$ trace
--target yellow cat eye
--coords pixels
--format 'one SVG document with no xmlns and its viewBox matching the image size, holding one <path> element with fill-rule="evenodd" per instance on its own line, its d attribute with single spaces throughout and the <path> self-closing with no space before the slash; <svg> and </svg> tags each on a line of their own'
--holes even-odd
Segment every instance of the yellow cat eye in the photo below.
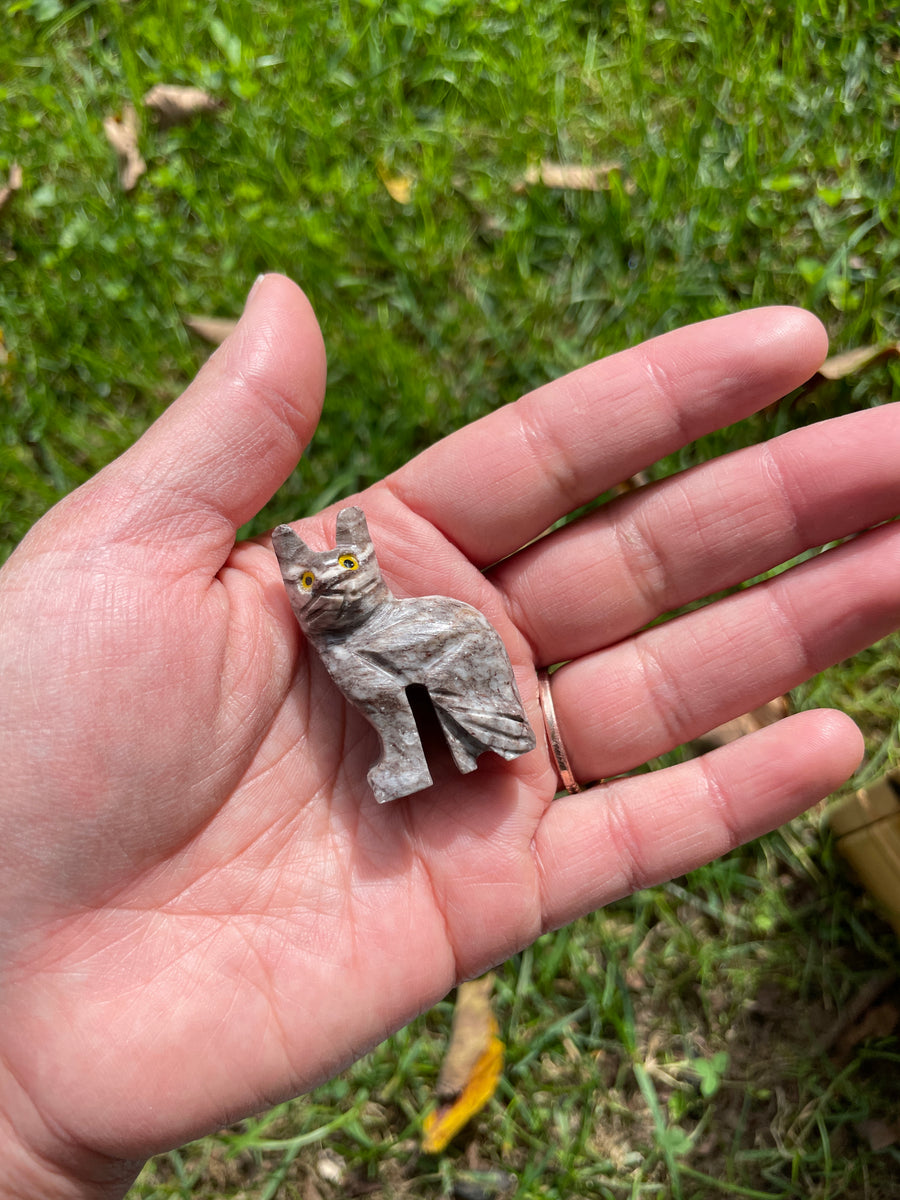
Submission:
<svg viewBox="0 0 900 1200">
<path fill-rule="evenodd" d="M 305 571 L 300 578 L 300 583 L 302 588 L 307 591 L 311 589 L 315 581 L 315 575 L 310 571 Z"/>
<path fill-rule="evenodd" d="M 359 566 L 359 563 L 355 556 L 348 554 L 344 554 L 339 557 L 339 562 L 342 567 L 348 570 L 357 570 Z"/>
</svg>

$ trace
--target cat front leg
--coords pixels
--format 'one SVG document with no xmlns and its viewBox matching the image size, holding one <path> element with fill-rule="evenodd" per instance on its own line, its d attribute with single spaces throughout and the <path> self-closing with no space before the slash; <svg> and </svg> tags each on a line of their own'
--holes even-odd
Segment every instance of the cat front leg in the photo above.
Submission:
<svg viewBox="0 0 900 1200">
<path fill-rule="evenodd" d="M 392 655 L 379 653 L 370 647 L 372 629 L 368 625 L 348 638 L 319 638 L 315 644 L 325 666 L 344 695 L 374 727 L 381 744 L 381 754 L 368 773 L 368 781 L 378 803 L 385 803 L 431 786 L 433 782 L 427 763 L 416 721 L 405 690 L 405 677 L 397 668 Z"/>
<path fill-rule="evenodd" d="M 378 734 L 383 748 L 380 757 L 370 770 L 367 779 L 378 803 L 384 803 L 419 791 L 432 785 L 433 781 L 427 763 L 414 716 L 405 694 L 402 690 L 373 703 L 356 703 Z"/>
</svg>

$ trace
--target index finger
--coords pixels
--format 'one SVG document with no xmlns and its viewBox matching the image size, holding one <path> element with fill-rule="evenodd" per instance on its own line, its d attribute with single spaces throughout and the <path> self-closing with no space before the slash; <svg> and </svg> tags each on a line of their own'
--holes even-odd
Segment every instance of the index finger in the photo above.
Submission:
<svg viewBox="0 0 900 1200">
<path fill-rule="evenodd" d="M 817 319 L 802 309 L 774 307 L 737 313 L 679 329 L 581 368 L 524 396 L 429 448 L 389 478 L 389 487 L 412 509 L 429 520 L 474 562 L 484 567 L 522 547 L 561 517 L 654 462 L 703 435 L 757 411 L 808 379 L 825 357 L 828 337 Z"/>
</svg>

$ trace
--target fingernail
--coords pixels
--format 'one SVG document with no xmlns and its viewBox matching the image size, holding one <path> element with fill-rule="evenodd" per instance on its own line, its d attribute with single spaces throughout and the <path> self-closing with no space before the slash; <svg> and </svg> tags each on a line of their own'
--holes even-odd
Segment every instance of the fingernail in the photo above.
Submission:
<svg viewBox="0 0 900 1200">
<path fill-rule="evenodd" d="M 257 276 L 249 291 L 245 302 L 244 309 L 248 307 L 263 281 L 266 277 L 265 272 Z"/>
</svg>

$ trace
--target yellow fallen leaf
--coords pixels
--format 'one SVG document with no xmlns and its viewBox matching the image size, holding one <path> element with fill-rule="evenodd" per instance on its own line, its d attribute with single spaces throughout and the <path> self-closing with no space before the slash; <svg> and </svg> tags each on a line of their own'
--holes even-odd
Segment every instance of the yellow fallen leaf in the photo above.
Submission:
<svg viewBox="0 0 900 1200">
<path fill-rule="evenodd" d="M 190 314 L 183 318 L 185 325 L 193 332 L 207 341 L 217 345 L 222 343 L 238 324 L 236 319 Z"/>
<path fill-rule="evenodd" d="M 141 156 L 138 148 L 139 118 L 133 106 L 127 104 L 120 115 L 112 115 L 105 118 L 103 124 L 104 131 L 109 142 L 117 154 L 120 185 L 124 191 L 131 191 L 146 170 L 146 164 Z"/>
<path fill-rule="evenodd" d="M 442 1105 L 425 1117 L 422 1147 L 425 1153 L 437 1153 L 444 1149 L 452 1139 L 487 1102 L 495 1092 L 503 1066 L 504 1043 L 496 1036 L 491 1038 L 487 1048 L 477 1061 L 467 1085 L 455 1101 Z"/>
<path fill-rule="evenodd" d="M 161 125 L 174 125 L 187 122 L 200 113 L 217 111 L 223 104 L 199 87 L 168 84 L 157 84 L 146 93 L 143 98 L 144 106 L 156 113 Z"/>
<path fill-rule="evenodd" d="M 426 1116 L 424 1122 L 423 1150 L 428 1153 L 439 1153 L 494 1094 L 503 1066 L 504 1045 L 498 1034 L 498 1026 L 491 1007 L 490 996 L 494 976 L 489 975 L 459 986 L 450 1040 L 435 1090 L 440 1103 L 437 1109 Z"/>
<path fill-rule="evenodd" d="M 410 201 L 412 187 L 414 180 L 411 176 L 400 174 L 395 175 L 388 172 L 386 168 L 379 165 L 377 168 L 378 174 L 386 190 L 393 200 L 400 204 L 406 204 Z"/>
</svg>

